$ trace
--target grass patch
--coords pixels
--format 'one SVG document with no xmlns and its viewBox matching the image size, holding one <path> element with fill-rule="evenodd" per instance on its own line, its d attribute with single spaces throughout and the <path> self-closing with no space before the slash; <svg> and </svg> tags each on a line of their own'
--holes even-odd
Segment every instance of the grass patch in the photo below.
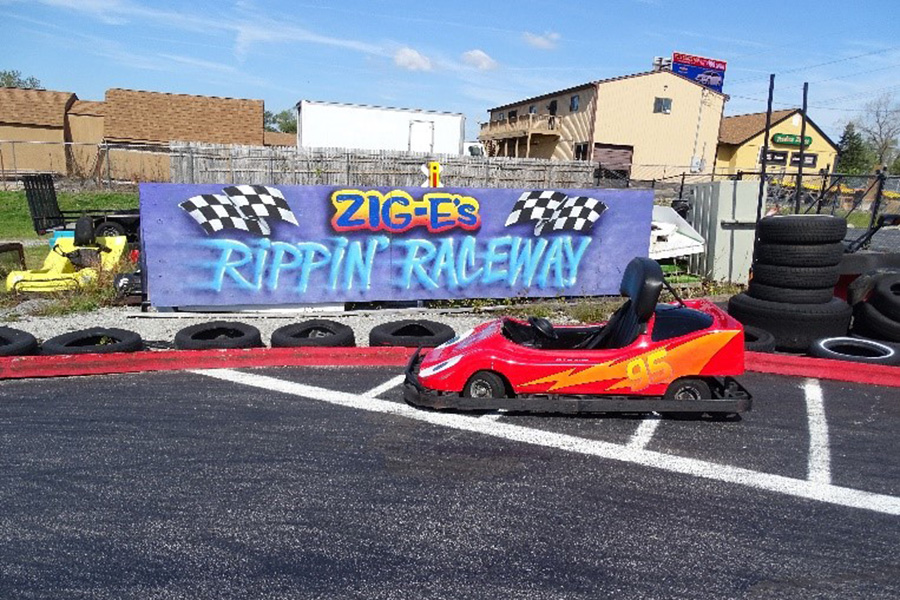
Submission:
<svg viewBox="0 0 900 600">
<path fill-rule="evenodd" d="M 0 191 L 0 240 L 23 240 L 40 238 L 34 231 L 25 193 L 22 189 L 17 191 Z M 70 211 L 113 210 L 134 209 L 138 207 L 138 192 L 86 191 L 84 192 L 57 192 L 57 196 L 61 210 Z"/>
</svg>

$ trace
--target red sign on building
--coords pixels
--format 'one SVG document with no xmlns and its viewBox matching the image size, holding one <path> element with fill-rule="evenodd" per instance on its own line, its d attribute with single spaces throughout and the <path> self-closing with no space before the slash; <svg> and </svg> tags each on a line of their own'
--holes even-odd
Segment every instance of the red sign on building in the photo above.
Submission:
<svg viewBox="0 0 900 600">
<path fill-rule="evenodd" d="M 725 72 L 726 68 L 726 61 L 704 57 L 674 52 L 673 53 L 672 63 L 677 63 L 709 69 Z"/>
</svg>

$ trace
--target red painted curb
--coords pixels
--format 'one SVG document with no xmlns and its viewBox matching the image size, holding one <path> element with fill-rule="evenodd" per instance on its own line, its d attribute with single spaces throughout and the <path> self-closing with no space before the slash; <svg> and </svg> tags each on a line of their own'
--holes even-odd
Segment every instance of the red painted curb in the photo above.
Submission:
<svg viewBox="0 0 900 600">
<path fill-rule="evenodd" d="M 900 387 L 900 367 L 867 364 L 808 357 L 756 352 L 745 352 L 745 370 L 771 374 L 813 378 L 892 387 Z"/>
<path fill-rule="evenodd" d="M 0 379 L 32 378 L 196 369 L 297 366 L 357 366 L 362 367 L 383 366 L 400 367 L 406 364 L 414 349 L 396 347 L 304 348 L 270 348 L 227 350 L 167 350 L 127 353 L 0 357 Z M 900 387 L 900 368 L 769 353 L 745 352 L 745 367 L 747 371 L 780 375 L 815 378 L 892 387 Z"/>
<path fill-rule="evenodd" d="M 303 366 L 405 366 L 414 349 L 395 347 L 369 348 L 329 348 L 305 347 L 301 348 L 273 348 L 222 350 L 166 350 L 125 353 L 34 356 L 0 357 L 0 379 L 31 378 L 195 369 L 258 367 Z"/>
</svg>

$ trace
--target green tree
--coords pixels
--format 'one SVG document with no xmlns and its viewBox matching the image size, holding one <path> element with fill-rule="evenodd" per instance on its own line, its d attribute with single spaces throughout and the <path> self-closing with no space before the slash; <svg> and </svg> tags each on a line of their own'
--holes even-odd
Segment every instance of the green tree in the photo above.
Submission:
<svg viewBox="0 0 900 600">
<path fill-rule="evenodd" d="M 297 133 L 297 125 L 296 114 L 294 111 L 286 109 L 274 115 L 274 121 L 278 131 L 286 133 Z"/>
<path fill-rule="evenodd" d="M 862 136 L 857 130 L 854 122 L 848 122 L 838 143 L 838 158 L 835 170 L 839 173 L 852 174 L 866 174 L 870 172 L 875 160 L 875 154 Z"/>
<path fill-rule="evenodd" d="M 264 129 L 267 131 L 289 133 L 297 133 L 296 113 L 291 110 L 287 109 L 278 113 L 274 113 L 268 110 L 264 111 Z"/>
<path fill-rule="evenodd" d="M 897 156 L 891 164 L 888 169 L 889 175 L 900 175 L 900 156 Z"/>
<path fill-rule="evenodd" d="M 0 87 L 8 87 L 28 89 L 41 88 L 41 83 L 36 77 L 31 77 L 23 78 L 21 72 L 17 70 L 0 70 Z"/>
<path fill-rule="evenodd" d="M 267 131 L 274 132 L 278 131 L 278 129 L 275 120 L 275 114 L 270 111 L 266 110 L 264 112 L 264 130 Z"/>
</svg>

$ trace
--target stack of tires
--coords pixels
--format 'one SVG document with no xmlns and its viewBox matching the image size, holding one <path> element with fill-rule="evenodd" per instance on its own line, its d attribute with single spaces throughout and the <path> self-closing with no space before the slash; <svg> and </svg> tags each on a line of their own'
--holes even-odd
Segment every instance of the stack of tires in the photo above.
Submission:
<svg viewBox="0 0 900 600">
<path fill-rule="evenodd" d="M 816 339 L 847 335 L 852 313 L 851 307 L 844 301 L 834 297 L 834 288 L 839 278 L 839 264 L 844 252 L 842 241 L 846 233 L 846 220 L 828 215 L 787 215 L 766 217 L 759 222 L 757 231 L 758 237 L 752 279 L 746 292 L 730 298 L 728 312 L 745 325 L 759 328 L 775 336 L 775 345 L 779 350 L 805 352 Z"/>
</svg>

